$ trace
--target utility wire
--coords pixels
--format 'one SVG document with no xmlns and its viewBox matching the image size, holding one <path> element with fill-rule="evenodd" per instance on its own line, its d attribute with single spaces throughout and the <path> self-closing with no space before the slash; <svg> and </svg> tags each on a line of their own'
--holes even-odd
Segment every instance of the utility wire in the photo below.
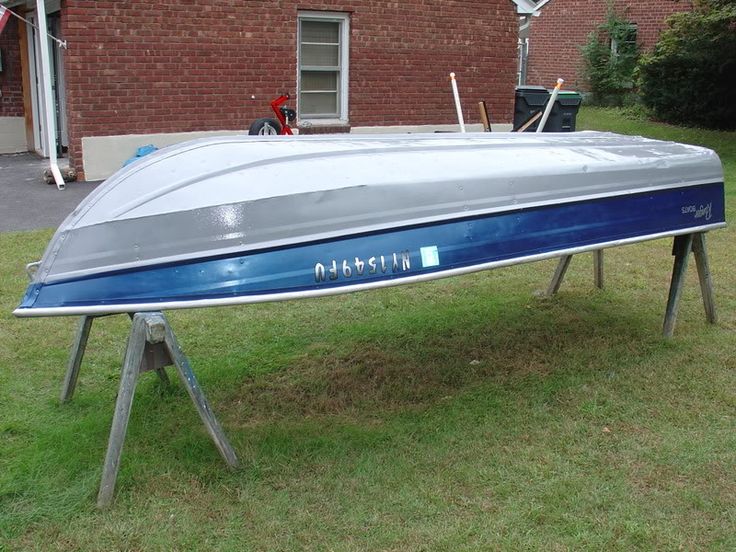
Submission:
<svg viewBox="0 0 736 552">
<path fill-rule="evenodd" d="M 16 13 L 12 10 L 4 6 L 0 5 L 0 8 L 4 8 L 10 14 L 34 28 L 38 31 L 40 31 L 39 27 L 23 17 Z M 67 49 L 67 40 L 61 40 L 51 34 L 47 32 L 47 36 L 57 43 L 57 46 L 62 48 Z"/>
</svg>

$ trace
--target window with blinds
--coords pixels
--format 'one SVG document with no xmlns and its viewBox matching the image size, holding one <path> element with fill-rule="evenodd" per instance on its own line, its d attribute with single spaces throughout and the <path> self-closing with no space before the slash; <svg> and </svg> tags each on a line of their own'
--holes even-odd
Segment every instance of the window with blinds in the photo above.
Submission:
<svg viewBox="0 0 736 552">
<path fill-rule="evenodd" d="M 320 13 L 299 14 L 299 27 L 298 62 L 299 69 L 298 98 L 298 111 L 300 119 L 347 120 L 347 104 L 347 30 L 348 20 L 345 14 Z"/>
</svg>

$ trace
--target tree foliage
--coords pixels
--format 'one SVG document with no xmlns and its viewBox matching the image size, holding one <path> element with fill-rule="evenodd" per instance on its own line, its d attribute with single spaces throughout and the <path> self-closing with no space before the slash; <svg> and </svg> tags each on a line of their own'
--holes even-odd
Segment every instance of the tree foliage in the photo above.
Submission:
<svg viewBox="0 0 736 552">
<path fill-rule="evenodd" d="M 636 40 L 636 26 L 617 14 L 610 3 L 606 21 L 589 34 L 586 44 L 581 48 L 584 65 L 584 74 L 592 95 L 591 102 L 598 105 L 621 105 L 634 89 L 634 75 L 639 56 Z"/>
<path fill-rule="evenodd" d="M 736 129 L 736 101 L 733 96 L 736 89 L 736 0 L 698 0 L 693 11 L 675 14 L 668 19 L 667 26 L 651 54 L 643 57 L 639 67 L 641 82 L 640 92 L 645 105 L 649 107 L 657 118 L 669 122 L 721 129 Z"/>
</svg>

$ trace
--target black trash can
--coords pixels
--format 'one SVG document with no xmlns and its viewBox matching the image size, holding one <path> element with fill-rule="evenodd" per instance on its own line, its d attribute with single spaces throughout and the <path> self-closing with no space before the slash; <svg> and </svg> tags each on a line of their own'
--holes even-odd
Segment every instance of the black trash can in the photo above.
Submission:
<svg viewBox="0 0 736 552">
<path fill-rule="evenodd" d="M 577 92 L 564 90 L 559 93 L 544 129 L 544 132 L 574 132 L 576 129 L 576 117 L 583 97 Z"/>
<path fill-rule="evenodd" d="M 550 96 L 550 92 L 545 88 L 541 86 L 523 86 L 516 88 L 515 101 L 515 108 L 513 124 L 513 129 L 516 131 L 538 112 L 543 112 L 546 104 Z M 538 120 L 526 130 L 532 132 L 536 131 L 538 124 Z"/>
<path fill-rule="evenodd" d="M 573 132 L 576 128 L 576 117 L 583 97 L 577 92 L 564 90 L 559 93 L 545 126 L 544 132 Z M 541 86 L 525 86 L 516 88 L 514 120 L 513 125 L 514 130 L 518 129 L 538 112 L 543 112 L 552 92 Z M 527 128 L 525 132 L 536 132 L 540 119 Z"/>
</svg>

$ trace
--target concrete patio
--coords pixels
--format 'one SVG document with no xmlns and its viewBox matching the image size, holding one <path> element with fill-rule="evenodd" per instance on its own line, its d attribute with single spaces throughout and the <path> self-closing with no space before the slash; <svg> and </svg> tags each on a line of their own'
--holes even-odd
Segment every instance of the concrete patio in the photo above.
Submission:
<svg viewBox="0 0 736 552">
<path fill-rule="evenodd" d="M 26 230 L 57 227 L 70 212 L 97 186 L 100 182 L 72 182 L 66 184 L 66 189 L 60 192 L 55 185 L 46 184 L 42 174 L 48 166 L 48 160 L 31 153 L 0 155 L 0 232 Z"/>
</svg>

